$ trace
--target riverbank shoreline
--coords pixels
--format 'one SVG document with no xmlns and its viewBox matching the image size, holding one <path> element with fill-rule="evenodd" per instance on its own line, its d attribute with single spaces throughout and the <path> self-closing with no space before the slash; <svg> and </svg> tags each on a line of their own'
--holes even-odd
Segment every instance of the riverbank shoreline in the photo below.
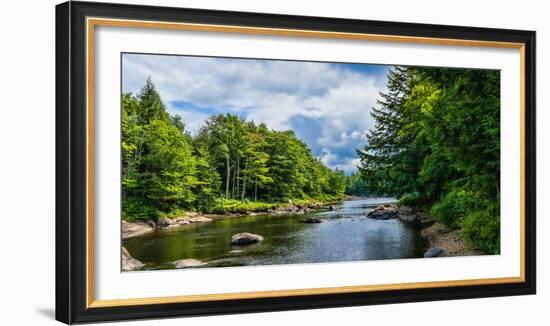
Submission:
<svg viewBox="0 0 550 326">
<path fill-rule="evenodd" d="M 162 217 L 155 220 L 151 219 L 135 221 L 122 220 L 122 238 L 126 239 L 151 233 L 158 229 L 177 229 L 187 227 L 192 224 L 205 223 L 217 220 L 247 216 L 266 215 L 282 215 L 293 214 L 298 215 L 326 210 L 338 210 L 340 204 L 344 201 L 362 200 L 364 197 L 347 196 L 341 200 L 324 202 L 314 201 L 295 203 L 275 203 L 272 209 L 240 212 L 210 213 L 202 214 L 195 212 L 182 212 L 169 217 Z M 450 229 L 437 222 L 427 213 L 423 210 L 404 206 L 399 207 L 393 204 L 383 204 L 367 212 L 367 216 L 381 207 L 395 209 L 395 213 L 389 218 L 398 218 L 401 222 L 417 227 L 420 231 L 420 235 L 428 244 L 426 252 L 436 250 L 437 257 L 446 256 L 459 256 L 482 255 L 480 251 L 469 249 L 462 237 L 460 229 Z M 429 253 L 427 257 L 432 257 Z"/>
<path fill-rule="evenodd" d="M 427 241 L 428 247 L 425 257 L 439 257 L 443 256 L 448 257 L 462 256 L 483 255 L 484 253 L 477 250 L 469 249 L 462 236 L 460 229 L 451 229 L 433 219 L 428 213 L 421 209 L 416 209 L 406 206 L 402 206 L 398 208 L 398 218 L 403 222 L 416 225 L 421 229 L 420 233 L 421 237 Z"/>
<path fill-rule="evenodd" d="M 345 196 L 338 200 L 325 201 L 311 200 L 307 201 L 301 200 L 290 201 L 287 203 L 269 203 L 274 205 L 267 209 L 262 208 L 255 210 L 254 209 L 239 211 L 228 210 L 224 212 L 209 213 L 187 212 L 179 212 L 176 214 L 165 216 L 155 219 L 147 219 L 134 221 L 122 220 L 122 238 L 125 239 L 142 235 L 153 232 L 158 228 L 163 229 L 178 228 L 197 223 L 205 223 L 221 219 L 249 216 L 264 215 L 274 215 L 297 214 L 299 215 L 322 210 L 334 210 L 338 209 L 338 204 L 345 200 L 357 200 L 363 197 L 350 196 Z"/>
<path fill-rule="evenodd" d="M 271 214 L 264 215 L 256 214 L 234 218 L 224 215 L 217 219 L 212 220 L 216 223 L 187 224 L 182 227 L 156 228 L 152 234 L 123 240 L 123 244 L 132 256 L 145 264 L 143 270 L 176 268 L 174 262 L 189 259 L 205 263 L 199 267 L 219 267 L 334 262 L 421 257 L 426 244 L 418 235 L 418 231 L 398 221 L 376 221 L 366 218 L 365 214 L 378 205 L 395 202 L 394 198 L 363 197 L 356 200 L 347 199 L 331 210 L 328 206 L 322 206 L 317 210 L 302 215 L 293 213 L 277 215 Z M 248 244 L 238 244 L 233 241 L 236 236 L 249 233 L 263 240 Z M 369 250 L 364 250 L 364 239 L 369 239 Z M 319 220 L 320 225 L 312 222 L 306 222 L 308 218 Z M 334 255 L 334 252 L 345 253 L 341 255 Z"/>
<path fill-rule="evenodd" d="M 442 224 L 437 222 L 432 225 L 421 230 L 421 236 L 428 241 L 430 248 L 439 248 L 444 251 L 446 257 L 485 255 L 481 251 L 469 249 L 462 237 L 460 229 L 449 229 Z"/>
<path fill-rule="evenodd" d="M 433 219 L 424 209 L 414 208 L 406 206 L 399 206 L 392 204 L 383 204 L 376 207 L 367 213 L 367 217 L 378 220 L 397 219 L 406 224 L 412 225 L 420 230 L 420 236 L 427 242 L 428 246 L 424 254 L 424 258 L 481 255 L 485 253 L 476 250 L 469 249 L 469 248 L 464 240 L 460 229 L 451 229 Z"/>
</svg>

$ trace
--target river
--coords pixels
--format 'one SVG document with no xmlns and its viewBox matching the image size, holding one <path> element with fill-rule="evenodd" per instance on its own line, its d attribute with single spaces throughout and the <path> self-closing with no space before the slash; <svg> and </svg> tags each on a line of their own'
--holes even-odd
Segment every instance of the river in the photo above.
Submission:
<svg viewBox="0 0 550 326">
<path fill-rule="evenodd" d="M 208 262 L 207 267 L 309 263 L 390 259 L 422 257 L 426 245 L 419 235 L 419 230 L 403 223 L 399 219 L 383 220 L 366 218 L 366 212 L 380 204 L 395 202 L 390 198 L 362 198 L 355 200 L 344 201 L 339 204 L 340 209 L 332 211 L 320 211 L 299 215 L 258 215 L 216 219 L 212 222 L 191 224 L 183 227 L 166 230 L 158 229 L 152 233 L 124 240 L 123 244 L 134 257 L 146 264 L 146 269 L 160 269 L 173 268 L 172 261 L 189 258 Z M 248 232 L 261 235 L 265 238 L 261 243 L 239 247 L 230 245 L 231 236 L 240 232 Z M 299 223 L 307 216 L 314 216 L 322 219 L 323 223 L 313 224 Z"/>
</svg>

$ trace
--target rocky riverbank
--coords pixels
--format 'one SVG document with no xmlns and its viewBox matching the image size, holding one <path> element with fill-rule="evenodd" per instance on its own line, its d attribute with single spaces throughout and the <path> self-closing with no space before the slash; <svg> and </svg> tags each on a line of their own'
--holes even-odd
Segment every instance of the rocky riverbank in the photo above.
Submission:
<svg viewBox="0 0 550 326">
<path fill-rule="evenodd" d="M 165 217 L 159 218 L 156 222 L 152 220 L 131 222 L 122 220 L 122 238 L 125 239 L 146 234 L 152 232 L 158 228 L 166 229 L 170 228 L 179 227 L 195 223 L 203 223 L 212 221 L 214 219 L 192 212 L 188 212 L 179 216 L 171 218 Z"/>
<path fill-rule="evenodd" d="M 122 238 L 125 239 L 145 234 L 149 233 L 154 231 L 156 225 L 153 221 L 145 222 L 142 221 L 130 222 L 123 220 L 121 225 L 122 231 Z"/>
<path fill-rule="evenodd" d="M 424 257 L 462 256 L 477 255 L 483 254 L 478 251 L 468 249 L 462 237 L 460 229 L 449 229 L 442 224 L 435 221 L 426 211 L 405 206 L 397 207 L 399 206 L 388 204 L 390 205 L 380 205 L 367 213 L 367 217 L 371 218 L 384 220 L 389 219 L 398 219 L 405 223 L 411 224 L 421 228 L 421 236 L 429 243 L 429 248 L 424 255 Z"/>
<path fill-rule="evenodd" d="M 480 255 L 484 253 L 474 250 L 469 250 L 462 238 L 460 229 L 450 229 L 439 223 L 435 223 L 432 225 L 421 230 L 421 236 L 428 241 L 430 248 L 440 248 L 444 252 L 436 256 L 463 256 Z"/>
<path fill-rule="evenodd" d="M 125 247 L 122 247 L 122 253 L 121 251 L 122 259 L 122 270 L 125 271 L 132 271 L 141 270 L 145 265 L 137 259 L 133 258 Z"/>
<path fill-rule="evenodd" d="M 274 215 L 289 214 L 303 214 L 312 212 L 319 209 L 336 210 L 338 209 L 338 206 L 333 203 L 311 203 L 300 205 L 302 204 L 295 204 L 291 203 L 274 208 L 268 210 L 262 213 Z"/>
<path fill-rule="evenodd" d="M 295 214 L 299 215 L 312 212 L 319 209 L 336 210 L 339 208 L 333 203 L 310 203 L 302 205 L 290 203 L 263 211 L 240 213 L 234 213 L 228 212 L 224 214 L 201 214 L 194 212 L 187 212 L 175 217 L 161 217 L 156 221 L 152 220 L 131 222 L 122 220 L 122 238 L 125 239 L 132 237 L 138 236 L 152 232 L 157 228 L 167 229 L 185 226 L 190 224 L 211 222 L 215 219 L 236 217 L 243 216 L 251 216 L 263 214 L 279 215 L 288 214 Z"/>
</svg>

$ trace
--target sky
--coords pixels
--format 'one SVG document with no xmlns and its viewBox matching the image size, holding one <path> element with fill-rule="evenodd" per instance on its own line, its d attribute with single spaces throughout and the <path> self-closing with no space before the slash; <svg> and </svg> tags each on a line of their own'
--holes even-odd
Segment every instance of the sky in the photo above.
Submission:
<svg viewBox="0 0 550 326">
<path fill-rule="evenodd" d="M 319 157 L 324 164 L 332 169 L 339 168 L 347 174 L 357 171 L 358 159 L 355 151 L 366 144 L 366 133 L 374 125 L 369 112 L 379 97 L 379 93 L 386 91 L 386 72 L 392 67 L 380 65 L 251 59 L 138 54 L 124 53 L 122 59 L 122 92 L 137 94 L 150 75 L 170 114 L 179 114 L 192 135 L 199 130 L 207 117 L 214 114 L 231 113 L 259 123 L 264 122 L 269 128 L 277 130 L 293 129 L 297 136 L 309 146 L 314 156 Z"/>
</svg>

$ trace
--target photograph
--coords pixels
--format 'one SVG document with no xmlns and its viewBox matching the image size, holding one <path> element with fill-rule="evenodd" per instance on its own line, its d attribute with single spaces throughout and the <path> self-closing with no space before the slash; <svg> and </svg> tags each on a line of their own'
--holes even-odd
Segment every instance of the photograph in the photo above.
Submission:
<svg viewBox="0 0 550 326">
<path fill-rule="evenodd" d="M 36 192 L 55 196 L 55 264 L 55 285 L 51 274 L 40 285 L 55 289 L 55 319 L 66 324 L 166 319 L 166 323 L 180 322 L 173 318 L 237 314 L 235 322 L 279 312 L 301 309 L 288 317 L 331 324 L 349 318 L 352 311 L 370 316 L 369 320 L 393 324 L 426 319 L 424 305 L 439 300 L 434 322 L 451 315 L 460 325 L 494 322 L 495 315 L 503 322 L 535 315 L 542 301 L 533 301 L 540 288 L 537 276 L 541 237 L 537 235 L 537 192 L 538 125 L 545 126 L 537 111 L 537 61 L 542 57 L 537 39 L 543 14 L 527 6 L 504 10 L 502 15 L 490 15 L 494 6 L 421 9 L 406 2 L 402 6 L 380 3 L 392 10 L 373 10 L 361 4 L 305 6 L 300 10 L 284 5 L 280 12 L 249 6 L 148 4 L 65 1 L 55 6 L 55 42 L 35 37 L 27 45 L 42 41 L 55 46 L 55 83 L 34 83 L 15 65 L 23 79 L 6 78 L 26 87 L 12 108 L 35 99 L 42 104 L 28 106 L 43 112 L 44 98 L 34 93 L 54 86 L 55 114 L 8 120 L 15 129 L 10 140 L 28 134 L 30 144 L 4 162 L 27 167 L 22 174 L 6 168 L 29 202 L 29 173 L 35 173 L 45 157 L 35 153 L 46 134 L 35 137 L 17 121 L 42 125 L 50 118 L 55 144 L 55 190 Z M 35 236 L 31 252 L 48 248 L 46 240 Z M 531 309 L 522 314 L 513 309 L 523 299 Z M 51 257 L 39 254 L 32 256 L 53 264 Z M 458 304 L 471 313 L 456 315 Z M 24 203 L 11 216 L 19 219 Z M 30 63 L 39 56 L 20 56 Z M 336 318 L 326 318 L 350 306 Z M 18 249 L 12 254 L 29 259 Z M 45 235 L 46 226 L 35 230 Z M 16 273 L 34 269 L 16 268 Z"/>
<path fill-rule="evenodd" d="M 121 164 L 120 171 L 121 213 L 121 268 L 123 272 L 153 270 L 326 263 L 415 258 L 457 259 L 453 256 L 500 255 L 501 70 L 344 62 L 328 62 L 123 52 L 121 56 Z"/>
</svg>

